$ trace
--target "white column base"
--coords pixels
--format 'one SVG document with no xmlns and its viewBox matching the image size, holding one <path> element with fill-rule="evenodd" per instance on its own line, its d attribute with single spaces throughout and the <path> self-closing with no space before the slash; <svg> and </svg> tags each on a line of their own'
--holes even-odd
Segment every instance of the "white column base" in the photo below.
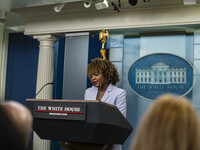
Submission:
<svg viewBox="0 0 200 150">
<path fill-rule="evenodd" d="M 49 140 L 42 140 L 34 131 L 33 138 L 33 150 L 51 150 L 51 141 Z"/>
</svg>

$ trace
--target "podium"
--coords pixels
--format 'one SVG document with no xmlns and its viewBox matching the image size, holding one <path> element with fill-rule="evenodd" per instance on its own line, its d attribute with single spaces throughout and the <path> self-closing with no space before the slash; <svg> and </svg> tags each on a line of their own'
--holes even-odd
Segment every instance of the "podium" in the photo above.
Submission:
<svg viewBox="0 0 200 150">
<path fill-rule="evenodd" d="M 94 100 L 57 100 L 35 99 L 27 99 L 26 104 L 30 110 L 33 116 L 33 129 L 38 135 L 42 139 L 46 139 L 60 141 L 77 142 L 81 143 L 102 144 L 123 144 L 124 142 L 131 133 L 133 128 L 127 120 L 118 109 L 117 107 L 106 103 Z"/>
</svg>

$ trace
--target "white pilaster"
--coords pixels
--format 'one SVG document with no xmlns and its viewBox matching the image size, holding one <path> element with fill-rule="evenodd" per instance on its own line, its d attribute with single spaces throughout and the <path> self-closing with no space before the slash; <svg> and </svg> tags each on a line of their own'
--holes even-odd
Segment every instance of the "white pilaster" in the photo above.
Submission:
<svg viewBox="0 0 200 150">
<path fill-rule="evenodd" d="M 5 99 L 5 87 L 6 75 L 7 61 L 8 45 L 8 32 L 5 28 L 5 23 L 4 21 L 5 17 L 5 13 L 0 11 L 0 102 L 3 102 Z"/>
<path fill-rule="evenodd" d="M 53 82 L 54 66 L 54 43 L 58 39 L 51 35 L 39 35 L 34 37 L 36 40 L 37 38 L 40 43 L 39 55 L 38 66 L 37 78 L 36 93 L 46 84 L 52 82 Z M 40 139 L 38 135 L 34 132 L 33 146 L 33 150 L 49 150 L 51 149 L 51 145 L 50 140 L 44 140 Z M 39 99 L 52 99 L 53 93 L 53 86 L 49 84 L 50 85 L 45 86 L 37 96 L 36 98 Z"/>
<path fill-rule="evenodd" d="M 192 101 L 200 115 L 200 100 L 199 98 L 200 94 L 199 92 L 200 88 L 199 84 L 200 80 L 200 30 L 195 30 L 194 33 L 194 57 L 193 64 L 194 72 L 193 70 L 194 76 L 194 80 L 193 91 L 192 89 L 193 94 Z"/>
</svg>

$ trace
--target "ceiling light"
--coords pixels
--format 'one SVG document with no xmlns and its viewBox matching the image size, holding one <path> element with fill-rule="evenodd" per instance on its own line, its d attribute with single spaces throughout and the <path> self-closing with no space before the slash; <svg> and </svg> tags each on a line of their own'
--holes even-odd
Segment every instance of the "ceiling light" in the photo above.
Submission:
<svg viewBox="0 0 200 150">
<path fill-rule="evenodd" d="M 109 1 L 105 0 L 102 2 L 95 3 L 95 6 L 97 10 L 104 9 L 110 7 L 108 6 L 108 2 Z"/>
<path fill-rule="evenodd" d="M 85 0 L 84 5 L 85 8 L 89 8 L 91 6 L 92 2 L 92 0 Z"/>
<path fill-rule="evenodd" d="M 56 12 L 60 12 L 65 5 L 64 3 L 62 4 L 58 4 L 54 6 L 54 11 Z"/>
<path fill-rule="evenodd" d="M 183 0 L 184 5 L 195 5 L 196 4 L 196 0 Z"/>
<path fill-rule="evenodd" d="M 129 4 L 132 6 L 135 6 L 137 4 L 138 0 L 129 0 Z"/>
<path fill-rule="evenodd" d="M 120 12 L 119 7 L 117 7 L 117 5 L 113 2 L 111 2 L 112 7 L 113 5 L 114 11 Z"/>
</svg>

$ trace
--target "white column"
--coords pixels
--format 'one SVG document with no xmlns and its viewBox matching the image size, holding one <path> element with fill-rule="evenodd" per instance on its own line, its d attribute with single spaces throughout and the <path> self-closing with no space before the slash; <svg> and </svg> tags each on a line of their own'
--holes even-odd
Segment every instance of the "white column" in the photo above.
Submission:
<svg viewBox="0 0 200 150">
<path fill-rule="evenodd" d="M 37 78 L 36 93 L 47 83 L 53 82 L 54 66 L 54 44 L 57 39 L 51 35 L 39 35 L 34 37 L 36 40 L 37 38 L 40 43 L 39 55 L 38 66 Z M 40 139 L 38 135 L 34 132 L 33 146 L 33 150 L 50 150 L 51 148 L 51 141 L 49 140 L 44 140 Z M 37 96 L 36 98 L 39 99 L 52 99 L 53 93 L 53 86 L 49 84 L 50 85 L 45 86 L 42 90 Z"/>
<path fill-rule="evenodd" d="M 192 100 L 194 105 L 200 115 L 200 98 L 199 100 L 200 94 L 200 85 L 199 87 L 200 79 L 200 30 L 195 30 L 194 33 L 194 55 L 193 64 L 194 72 L 193 70 L 194 75 L 194 79 L 192 80 L 196 81 L 194 83 L 192 92 L 193 92 Z M 189 82 L 187 81 L 186 80 L 186 71 L 184 71 L 184 78 L 185 82 Z"/>
<path fill-rule="evenodd" d="M 0 102 L 3 102 L 5 99 L 5 85 L 6 77 L 7 61 L 8 45 L 8 32 L 5 28 L 5 13 L 0 11 Z"/>
</svg>

